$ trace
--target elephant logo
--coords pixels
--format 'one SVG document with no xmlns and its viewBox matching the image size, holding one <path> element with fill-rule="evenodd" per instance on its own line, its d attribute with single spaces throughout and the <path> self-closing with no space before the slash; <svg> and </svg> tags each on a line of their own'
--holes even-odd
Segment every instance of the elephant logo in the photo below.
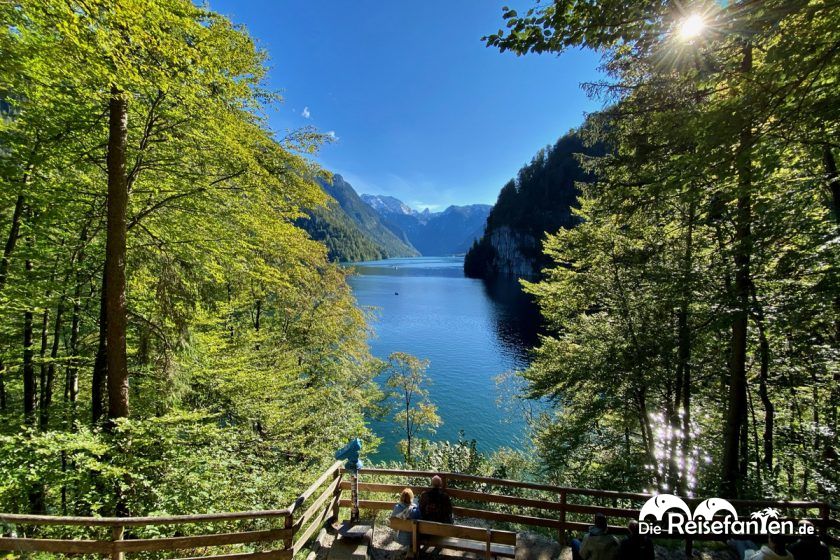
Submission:
<svg viewBox="0 0 840 560">
<path fill-rule="evenodd" d="M 680 497 L 669 494 L 660 494 L 651 498 L 645 503 L 640 512 L 639 519 L 643 521 L 649 516 L 653 516 L 657 521 L 661 521 L 668 510 L 674 509 L 678 509 L 684 513 L 687 519 L 691 519 L 691 511 L 684 501 Z"/>
<path fill-rule="evenodd" d="M 712 520 L 716 513 L 722 511 L 731 514 L 733 518 L 737 519 L 738 515 L 735 509 L 727 500 L 719 498 L 711 498 L 702 502 L 694 509 L 693 520 L 703 519 L 708 520 Z"/>
</svg>

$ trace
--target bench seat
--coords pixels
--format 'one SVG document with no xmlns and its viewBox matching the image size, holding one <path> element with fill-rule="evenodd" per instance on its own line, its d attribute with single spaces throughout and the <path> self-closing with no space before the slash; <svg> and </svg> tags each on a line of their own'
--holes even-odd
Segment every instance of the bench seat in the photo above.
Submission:
<svg viewBox="0 0 840 560">
<path fill-rule="evenodd" d="M 412 556 L 419 554 L 423 548 L 433 547 L 473 553 L 482 556 L 487 559 L 498 557 L 515 558 L 517 536 L 515 532 L 451 524 L 445 524 L 420 520 L 409 520 L 391 517 L 390 522 L 391 529 L 409 532 L 411 536 L 411 550 Z"/>
<path fill-rule="evenodd" d="M 421 538 L 422 546 L 454 550 L 482 555 L 486 554 L 487 550 L 486 543 L 468 539 L 462 539 L 451 537 L 442 537 L 430 536 Z M 515 558 L 515 554 L 516 546 L 492 543 L 490 543 L 490 552 L 491 556 L 496 557 Z"/>
</svg>

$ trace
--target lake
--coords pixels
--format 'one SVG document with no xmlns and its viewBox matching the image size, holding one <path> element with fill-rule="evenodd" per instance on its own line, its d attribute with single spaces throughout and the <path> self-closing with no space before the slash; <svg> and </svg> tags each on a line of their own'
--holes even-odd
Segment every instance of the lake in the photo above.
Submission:
<svg viewBox="0 0 840 560">
<path fill-rule="evenodd" d="M 525 403 L 510 397 L 518 389 L 514 378 L 500 384 L 497 379 L 503 374 L 526 367 L 536 336 L 539 314 L 530 299 L 513 280 L 488 282 L 464 277 L 462 257 L 418 257 L 357 263 L 352 264 L 356 274 L 348 279 L 359 304 L 373 312 L 372 327 L 375 333 L 369 342 L 374 355 L 385 360 L 391 352 L 402 351 L 430 361 L 428 375 L 431 379 L 430 396 L 443 422 L 431 439 L 457 441 L 461 429 L 467 440 L 476 439 L 480 450 L 491 451 L 503 446 L 521 448 L 525 435 Z M 370 458 L 376 461 L 400 459 L 396 445 L 403 437 L 392 422 L 374 422 L 371 427 L 384 440 L 378 453 Z"/>
</svg>

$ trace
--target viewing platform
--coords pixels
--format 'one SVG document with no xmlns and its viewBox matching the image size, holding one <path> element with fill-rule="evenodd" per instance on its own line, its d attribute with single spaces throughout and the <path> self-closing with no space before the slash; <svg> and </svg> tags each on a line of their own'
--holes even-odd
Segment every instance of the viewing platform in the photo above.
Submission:
<svg viewBox="0 0 840 560">
<path fill-rule="evenodd" d="M 334 463 L 286 509 L 148 517 L 66 517 L 0 513 L 4 536 L 0 537 L 0 550 L 15 553 L 37 552 L 109 558 L 119 560 L 136 557 L 178 558 L 182 560 L 270 560 L 299 558 L 322 530 L 341 520 L 342 509 L 351 508 L 351 484 L 340 462 Z M 391 510 L 404 487 L 419 493 L 428 488 L 429 478 L 439 474 L 454 505 L 455 525 L 391 519 L 392 528 L 413 532 L 410 551 L 420 552 L 423 544 L 447 549 L 447 544 L 485 558 L 502 557 L 529 558 L 521 552 L 530 535 L 537 534 L 565 545 L 572 531 L 587 531 L 593 514 L 600 512 L 610 518 L 610 531 L 618 535 L 626 533 L 626 521 L 638 519 L 641 506 L 652 497 L 648 494 L 575 488 L 446 472 L 371 468 L 361 471 L 358 484 L 360 510 L 372 519 L 379 512 Z M 823 541 L 833 547 L 840 547 L 840 507 L 823 502 L 731 500 L 731 504 L 743 512 L 771 507 L 780 511 L 780 519 L 807 519 L 816 526 Z M 685 498 L 686 504 L 693 508 L 703 499 Z M 686 547 L 690 551 L 696 539 L 684 539 Z M 377 522 L 383 526 L 389 523 L 387 514 Z M 726 540 L 719 535 L 704 540 Z"/>
</svg>

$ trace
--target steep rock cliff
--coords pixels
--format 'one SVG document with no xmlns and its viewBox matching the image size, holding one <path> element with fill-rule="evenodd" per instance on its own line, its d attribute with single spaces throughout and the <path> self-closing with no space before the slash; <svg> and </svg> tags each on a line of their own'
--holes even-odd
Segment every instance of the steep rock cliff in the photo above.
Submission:
<svg viewBox="0 0 840 560">
<path fill-rule="evenodd" d="M 501 189 L 496 204 L 488 216 L 483 236 L 472 245 L 465 258 L 464 269 L 466 276 L 484 278 L 503 276 L 534 278 L 547 263 L 542 251 L 542 241 L 546 234 L 573 227 L 577 220 L 573 212 L 579 194 L 576 183 L 592 179 L 582 167 L 579 160 L 581 156 L 602 156 L 605 152 L 604 146 L 587 146 L 578 132 L 573 131 L 558 140 L 554 145 L 539 151 L 532 161 L 521 169 L 518 174 Z"/>
</svg>

